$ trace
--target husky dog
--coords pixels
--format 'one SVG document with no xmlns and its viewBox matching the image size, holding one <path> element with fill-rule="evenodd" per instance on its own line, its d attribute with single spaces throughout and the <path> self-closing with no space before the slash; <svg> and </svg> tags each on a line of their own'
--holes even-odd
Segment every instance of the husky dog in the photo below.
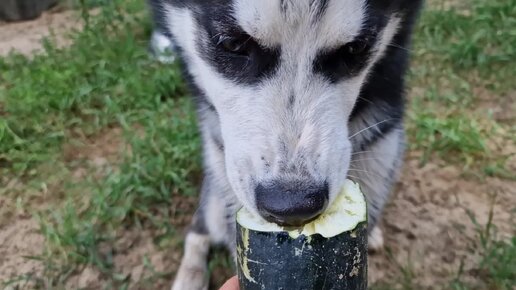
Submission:
<svg viewBox="0 0 516 290">
<path fill-rule="evenodd" d="M 376 225 L 401 167 L 404 148 L 404 76 L 408 63 L 410 35 L 423 0 L 149 0 L 157 26 L 153 39 L 155 51 L 173 50 L 183 64 L 197 102 L 199 124 L 203 140 L 204 174 L 200 203 L 186 237 L 184 255 L 172 289 L 177 290 L 192 290 L 207 289 L 207 256 L 211 244 L 225 244 L 231 252 L 235 253 L 235 212 L 242 206 L 269 221 L 288 226 L 298 226 L 315 218 L 332 203 L 347 177 L 360 184 L 368 202 L 371 248 L 382 247 L 382 234 Z"/>
</svg>

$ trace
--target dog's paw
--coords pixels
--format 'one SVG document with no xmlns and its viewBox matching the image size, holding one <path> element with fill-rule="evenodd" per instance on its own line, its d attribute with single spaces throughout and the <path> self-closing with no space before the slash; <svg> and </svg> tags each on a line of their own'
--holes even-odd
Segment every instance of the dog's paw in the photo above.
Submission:
<svg viewBox="0 0 516 290">
<path fill-rule="evenodd" d="M 178 272 L 172 287 L 171 290 L 208 290 L 209 281 L 206 268 L 195 268 L 181 267 Z"/>
<path fill-rule="evenodd" d="M 156 59 L 162 63 L 172 63 L 175 61 L 175 57 L 174 52 L 175 54 L 174 44 L 170 38 L 166 36 L 162 33 L 158 31 L 154 31 L 151 38 L 150 45 L 150 50 L 152 54 Z"/>
<path fill-rule="evenodd" d="M 368 251 L 371 252 L 377 252 L 381 251 L 384 247 L 384 242 L 383 233 L 379 226 L 375 226 L 369 234 L 368 241 Z"/>
</svg>

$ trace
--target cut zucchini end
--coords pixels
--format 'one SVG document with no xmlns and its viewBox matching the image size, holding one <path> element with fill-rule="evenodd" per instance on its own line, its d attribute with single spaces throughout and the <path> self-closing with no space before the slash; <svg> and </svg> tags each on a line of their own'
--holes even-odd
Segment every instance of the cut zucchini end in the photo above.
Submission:
<svg viewBox="0 0 516 290">
<path fill-rule="evenodd" d="M 338 235 L 344 232 L 350 231 L 356 228 L 358 224 L 367 220 L 367 215 L 366 202 L 358 184 L 350 180 L 346 180 L 342 190 L 325 212 L 315 220 L 299 228 L 294 229 L 290 228 L 287 229 L 274 223 L 268 222 L 262 218 L 253 214 L 243 207 L 237 214 L 237 223 L 244 228 L 261 232 L 288 232 L 289 236 L 295 239 L 301 235 L 308 236 L 318 234 L 326 238 L 330 238 Z"/>
</svg>

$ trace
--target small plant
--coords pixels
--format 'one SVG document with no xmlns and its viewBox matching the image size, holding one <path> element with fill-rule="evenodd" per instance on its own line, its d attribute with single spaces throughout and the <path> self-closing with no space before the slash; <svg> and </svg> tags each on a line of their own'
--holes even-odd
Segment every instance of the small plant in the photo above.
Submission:
<svg viewBox="0 0 516 290">
<path fill-rule="evenodd" d="M 493 223 L 493 218 L 495 213 L 496 195 L 493 195 L 492 201 L 487 221 L 485 225 L 479 223 L 475 215 L 470 209 L 463 208 L 476 228 L 477 236 L 477 240 L 475 247 L 481 256 L 477 269 L 474 271 L 483 278 L 482 280 L 488 289 L 511 290 L 516 283 L 516 274 L 514 270 L 516 267 L 516 236 L 506 239 L 498 237 L 497 227 Z M 459 271 L 458 278 L 451 284 L 459 289 L 466 289 L 467 283 L 461 282 L 460 276 L 462 271 Z M 478 289 L 474 284 L 468 288 Z M 510 225 L 516 230 L 516 224 Z"/>
</svg>

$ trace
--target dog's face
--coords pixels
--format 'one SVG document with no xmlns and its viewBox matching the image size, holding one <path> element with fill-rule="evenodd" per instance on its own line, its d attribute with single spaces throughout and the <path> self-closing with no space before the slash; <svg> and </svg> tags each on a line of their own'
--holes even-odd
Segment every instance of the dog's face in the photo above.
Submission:
<svg viewBox="0 0 516 290">
<path fill-rule="evenodd" d="M 346 177 L 352 153 L 348 126 L 349 118 L 369 71 L 391 42 L 400 23 L 399 1 L 369 0 L 196 0 L 164 5 L 168 23 L 194 82 L 218 115 L 224 148 L 225 163 L 228 179 L 234 191 L 244 206 L 268 220 L 287 225 L 298 225 L 316 217 L 337 195 Z"/>
</svg>

